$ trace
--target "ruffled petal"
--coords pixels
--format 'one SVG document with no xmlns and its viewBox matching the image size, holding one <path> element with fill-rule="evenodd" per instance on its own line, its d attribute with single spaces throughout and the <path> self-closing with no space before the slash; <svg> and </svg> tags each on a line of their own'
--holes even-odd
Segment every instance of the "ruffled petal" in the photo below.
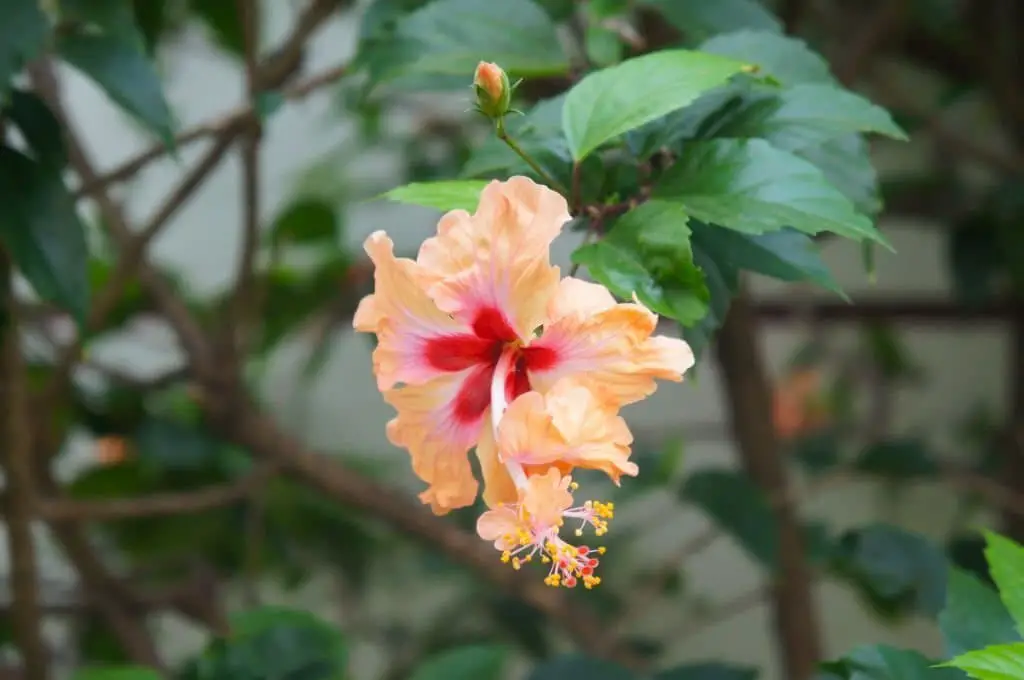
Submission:
<svg viewBox="0 0 1024 680">
<path fill-rule="evenodd" d="M 400 387 L 384 393 L 384 400 L 396 409 L 398 415 L 388 423 L 387 434 L 392 443 L 409 451 L 414 472 L 430 487 L 419 496 L 424 503 L 430 504 L 435 514 L 444 514 L 453 509 L 471 505 L 475 500 L 478 487 L 467 456 L 468 450 L 477 444 L 485 430 L 491 428 L 487 416 L 490 399 L 489 392 L 493 366 L 480 366 L 436 378 L 422 385 Z"/>
<path fill-rule="evenodd" d="M 518 496 L 518 492 L 508 471 L 499 457 L 492 427 L 485 425 L 476 449 L 476 453 L 480 466 L 483 485 L 483 499 L 487 506 L 493 508 L 516 502 Z"/>
<path fill-rule="evenodd" d="M 641 400 L 656 391 L 655 378 L 681 382 L 683 374 L 694 364 L 693 352 L 683 340 L 653 335 L 658 317 L 638 302 L 607 305 L 609 301 L 599 290 L 600 286 L 568 278 L 562 281 L 558 292 L 549 305 L 550 323 L 544 327 L 542 336 L 530 344 L 525 353 L 530 385 L 541 391 L 547 391 L 562 377 L 573 376 L 617 407 Z"/>
<path fill-rule="evenodd" d="M 549 469 L 545 473 L 531 476 L 523 495 L 522 506 L 534 526 L 547 527 L 556 527 L 560 525 L 563 515 L 572 505 L 573 497 L 570 491 L 571 477 L 562 475 L 557 469 Z"/>
<path fill-rule="evenodd" d="M 518 546 L 517 536 L 522 523 L 519 518 L 517 511 L 508 506 L 501 506 L 484 512 L 478 519 L 476 528 L 479 536 L 486 541 L 492 541 L 496 549 L 503 551 L 510 550 Z"/>
</svg>

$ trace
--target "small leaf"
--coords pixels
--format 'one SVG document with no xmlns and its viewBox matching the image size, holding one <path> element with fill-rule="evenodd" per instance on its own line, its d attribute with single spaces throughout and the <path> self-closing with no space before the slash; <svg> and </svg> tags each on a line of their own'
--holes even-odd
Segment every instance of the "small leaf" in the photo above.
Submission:
<svg viewBox="0 0 1024 680">
<path fill-rule="evenodd" d="M 587 27 L 585 37 L 585 45 L 587 56 L 591 63 L 598 67 L 605 67 L 621 62 L 625 49 L 621 39 L 617 32 L 600 24 L 593 24 Z"/>
<path fill-rule="evenodd" d="M 934 478 L 939 472 L 939 465 L 932 455 L 926 442 L 919 439 L 904 438 L 881 441 L 869 445 L 854 463 L 854 467 L 859 471 L 885 478 L 904 481 L 913 479 Z"/>
<path fill-rule="evenodd" d="M 761 30 L 782 33 L 782 25 L 776 17 L 757 0 L 717 0 L 713 3 L 706 0 L 646 0 L 646 4 L 653 6 L 662 12 L 667 20 L 692 39 L 702 40 L 717 34 L 744 29 Z"/>
<path fill-rule="evenodd" d="M 843 295 L 841 289 L 820 257 L 817 245 L 808 236 L 789 228 L 758 235 L 745 234 L 695 221 L 691 225 L 694 240 L 717 261 L 727 262 L 734 268 L 747 270 L 785 281 L 811 281 L 820 285 L 824 288 Z"/>
<path fill-rule="evenodd" d="M 681 666 L 659 672 L 654 675 L 652 680 L 756 680 L 759 674 L 756 668 L 741 666 L 735 666 L 722 663 L 700 663 Z"/>
<path fill-rule="evenodd" d="M 985 532 L 987 545 L 985 553 L 990 566 L 992 577 L 998 588 L 1002 600 L 1017 624 L 1018 630 L 1024 633 L 1024 548 L 1013 541 L 991 532 Z"/>
<path fill-rule="evenodd" d="M 546 13 L 531 0 L 504 0 L 500 4 L 482 0 L 436 0 L 398 19 L 392 34 L 374 42 L 358 59 L 368 66 L 375 82 L 384 82 L 403 76 L 448 76 L 468 87 L 475 67 L 479 61 L 496 62 L 512 76 L 540 76 L 564 73 L 570 67 L 554 25 Z"/>
<path fill-rule="evenodd" d="M 527 677 L 527 680 L 573 680 L 577 678 L 589 680 L 633 680 L 633 675 L 627 670 L 611 662 L 587 657 L 576 654 L 568 654 L 538 664 Z"/>
<path fill-rule="evenodd" d="M 443 211 L 461 209 L 473 212 L 477 208 L 482 190 L 487 186 L 488 182 L 479 180 L 455 180 L 408 184 L 391 190 L 380 196 L 396 202 L 428 207 Z"/>
<path fill-rule="evenodd" d="M 618 65 L 589 74 L 568 92 L 563 110 L 563 128 L 574 158 L 580 160 L 600 146 L 626 132 L 690 104 L 702 93 L 722 84 L 745 67 L 741 61 L 685 50 L 664 50 L 628 60 Z"/>
<path fill-rule="evenodd" d="M 17 267 L 41 297 L 69 311 L 80 323 L 84 323 L 89 303 L 88 254 L 84 227 L 77 214 L 74 203 L 59 174 L 7 147 L 0 147 L 0 219 L 0 240 L 7 248 Z"/>
<path fill-rule="evenodd" d="M 429 657 L 413 671 L 408 680 L 450 680 L 460 678 L 472 678 L 482 680 L 488 680 L 500 678 L 507 659 L 508 651 L 504 646 L 493 644 L 482 644 L 453 648 Z"/>
<path fill-rule="evenodd" d="M 690 248 L 686 214 L 679 206 L 659 201 L 648 201 L 620 217 L 604 239 L 581 247 L 573 255 L 573 262 L 587 266 L 591 275 L 622 299 L 630 300 L 634 294 L 645 305 L 657 313 L 690 325 L 702 319 L 707 312 L 709 295 L 701 273 L 695 266 Z"/>
<path fill-rule="evenodd" d="M 952 567 L 949 576 L 946 604 L 939 617 L 939 623 L 949 652 L 955 656 L 993 644 L 1019 642 L 1021 638 L 1015 627 L 1014 621 L 994 590 L 969 573 Z"/>
<path fill-rule="evenodd" d="M 154 670 L 144 667 L 122 666 L 120 667 L 96 667 L 79 669 L 73 676 L 73 680 L 160 680 L 162 676 Z"/>
<path fill-rule="evenodd" d="M 971 651 L 961 655 L 942 665 L 963 670 L 972 678 L 979 680 L 1020 680 L 1024 675 L 1024 643 L 1013 643 L 990 646 L 980 650 Z"/>
<path fill-rule="evenodd" d="M 95 82 L 117 104 L 159 135 L 168 146 L 173 145 L 173 125 L 171 112 L 163 94 L 160 80 L 151 62 L 140 49 L 127 42 L 111 36 L 77 32 L 71 32 L 60 36 L 57 46 L 58 53 L 67 62 Z"/>
<path fill-rule="evenodd" d="M 32 152 L 40 163 L 56 171 L 62 170 L 67 165 L 67 154 L 64 142 L 64 133 L 59 122 L 47 104 L 35 93 L 14 88 L 10 93 L 10 98 L 6 112 L 13 124 L 18 128 Z"/>
<path fill-rule="evenodd" d="M 234 56 L 239 57 L 243 55 L 245 42 L 243 30 L 238 11 L 238 2 L 210 2 L 206 0 L 189 0 L 189 9 L 202 20 L 218 45 Z"/>
<path fill-rule="evenodd" d="M 277 216 L 270 230 L 270 240 L 272 244 L 279 245 L 290 243 L 296 244 L 323 243 L 336 244 L 341 235 L 337 214 L 333 207 L 321 200 L 302 198 L 293 203 Z"/>
<path fill-rule="evenodd" d="M 39 0 L 3 0 L 0 4 L 0 102 L 4 99 L 14 76 L 19 73 L 25 64 L 39 55 L 45 46 L 50 30 L 50 21 L 42 9 Z"/>
<path fill-rule="evenodd" d="M 826 60 L 813 51 L 801 40 L 767 31 L 742 30 L 735 32 L 717 35 L 700 45 L 700 51 L 729 57 L 758 65 L 765 72 L 784 84 L 811 83 L 835 83 Z"/>
<path fill-rule="evenodd" d="M 793 154 L 776 148 L 763 140 L 716 139 L 687 144 L 683 154 L 661 179 L 655 190 L 655 197 L 680 202 L 692 217 L 748 234 L 760 234 L 789 227 L 811 234 L 829 231 L 855 240 L 871 239 L 891 248 L 884 236 L 874 227 L 870 219 L 857 213 L 848 199 L 830 185 L 819 169 Z"/>
</svg>

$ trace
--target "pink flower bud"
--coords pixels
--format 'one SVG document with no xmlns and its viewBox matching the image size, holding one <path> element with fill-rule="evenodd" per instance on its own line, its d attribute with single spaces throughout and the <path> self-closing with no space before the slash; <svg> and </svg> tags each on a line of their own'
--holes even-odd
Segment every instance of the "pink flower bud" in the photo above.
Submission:
<svg viewBox="0 0 1024 680">
<path fill-rule="evenodd" d="M 496 64 L 488 62 L 480 62 L 476 69 L 473 83 L 476 94 L 476 109 L 490 118 L 499 118 L 509 113 L 512 89 L 507 75 L 501 67 Z"/>
</svg>

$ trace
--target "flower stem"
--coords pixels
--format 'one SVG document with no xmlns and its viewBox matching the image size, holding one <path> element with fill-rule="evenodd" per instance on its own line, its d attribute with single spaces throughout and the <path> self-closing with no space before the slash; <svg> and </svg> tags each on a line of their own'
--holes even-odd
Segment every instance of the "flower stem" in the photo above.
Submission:
<svg viewBox="0 0 1024 680">
<path fill-rule="evenodd" d="M 503 117 L 495 118 L 496 133 L 497 137 L 509 147 L 514 152 L 527 163 L 532 170 L 544 181 L 564 195 L 567 193 L 565 187 L 548 173 L 513 140 L 506 130 Z"/>
</svg>

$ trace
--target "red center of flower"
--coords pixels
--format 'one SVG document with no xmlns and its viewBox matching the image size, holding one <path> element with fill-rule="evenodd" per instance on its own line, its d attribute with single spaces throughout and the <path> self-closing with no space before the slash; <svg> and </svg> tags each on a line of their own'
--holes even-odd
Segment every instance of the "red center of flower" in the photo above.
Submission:
<svg viewBox="0 0 1024 680">
<path fill-rule="evenodd" d="M 494 308 L 484 308 L 478 312 L 471 326 L 473 332 L 429 339 L 424 350 L 426 361 L 440 371 L 455 372 L 472 369 L 463 383 L 454 403 L 454 415 L 458 420 L 468 423 L 479 419 L 490 405 L 490 387 L 496 365 L 506 346 L 520 340 L 501 310 Z M 555 352 L 548 347 L 519 347 L 512 370 L 506 378 L 506 397 L 510 401 L 530 390 L 528 371 L 549 369 L 557 360 Z"/>
</svg>

